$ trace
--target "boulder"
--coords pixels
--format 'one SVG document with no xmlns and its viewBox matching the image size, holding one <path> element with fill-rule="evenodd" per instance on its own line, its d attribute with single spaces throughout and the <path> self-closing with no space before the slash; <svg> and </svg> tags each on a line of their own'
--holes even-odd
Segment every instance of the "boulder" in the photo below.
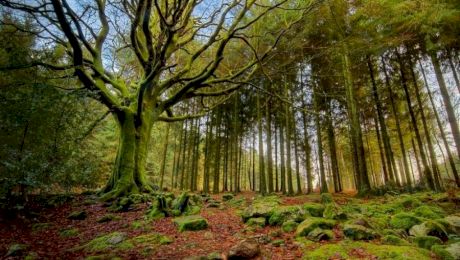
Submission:
<svg viewBox="0 0 460 260">
<path fill-rule="evenodd" d="M 332 229 L 336 223 L 334 220 L 319 218 L 312 217 L 305 220 L 301 223 L 299 225 L 297 228 L 296 232 L 296 236 L 306 236 L 312 231 L 317 228 L 326 229 Z"/>
<path fill-rule="evenodd" d="M 390 221 L 390 225 L 394 228 L 396 228 L 408 230 L 412 227 L 423 222 L 423 220 L 411 214 L 407 213 L 400 213 L 393 216 Z"/>
<path fill-rule="evenodd" d="M 408 243 L 404 240 L 395 235 L 387 235 L 382 238 L 382 243 L 389 245 L 394 245 L 398 246 L 407 245 Z"/>
<path fill-rule="evenodd" d="M 198 215 L 189 215 L 191 216 L 180 217 L 173 220 L 178 227 L 179 232 L 188 231 L 202 230 L 207 228 L 208 226 L 207 220 L 202 217 Z"/>
<path fill-rule="evenodd" d="M 263 217 L 267 219 L 269 219 L 273 213 L 275 208 L 279 205 L 279 198 L 275 196 L 272 196 L 268 197 L 262 197 L 257 199 L 253 201 L 253 203 L 244 210 L 242 216 L 244 223 L 247 219 L 255 217 Z"/>
<path fill-rule="evenodd" d="M 281 225 L 288 220 L 293 220 L 299 222 L 303 221 L 306 217 L 304 211 L 298 206 L 280 206 L 282 207 L 277 207 L 274 209 L 272 214 L 268 221 L 270 225 Z"/>
<path fill-rule="evenodd" d="M 422 205 L 424 206 L 417 207 L 413 212 L 415 215 L 421 217 L 431 219 L 437 219 L 441 218 L 446 215 L 445 214 L 444 211 L 440 208 L 432 206 Z"/>
<path fill-rule="evenodd" d="M 285 233 L 291 232 L 297 229 L 297 228 L 299 224 L 296 222 L 292 220 L 289 220 L 283 223 L 281 228 L 283 232 L 287 232 Z"/>
<path fill-rule="evenodd" d="M 312 203 L 309 203 L 302 205 L 302 209 L 309 214 L 314 217 L 322 217 L 324 212 L 325 208 L 322 204 Z"/>
<path fill-rule="evenodd" d="M 345 236 L 353 240 L 370 240 L 374 239 L 378 237 L 378 234 L 373 231 L 372 230 L 360 225 L 350 224 L 345 224 L 344 229 L 343 227 L 343 232 Z"/>
<path fill-rule="evenodd" d="M 252 259 L 260 255 L 261 250 L 257 240 L 253 239 L 246 239 L 241 241 L 237 244 L 231 248 L 228 254 L 228 258 L 229 260 L 236 259 Z"/>
<path fill-rule="evenodd" d="M 430 250 L 433 245 L 438 245 L 442 244 L 442 242 L 438 237 L 430 236 L 419 236 L 414 238 L 414 243 L 416 243 L 418 247 L 424 248 Z"/>
<path fill-rule="evenodd" d="M 433 236 L 437 237 L 443 241 L 447 241 L 448 239 L 448 235 L 444 227 L 440 224 L 434 221 L 426 221 L 422 223 L 423 224 L 413 226 L 409 231 L 409 235 L 417 237 L 426 236 Z"/>
<path fill-rule="evenodd" d="M 84 211 L 75 211 L 71 213 L 70 213 L 67 218 L 71 220 L 82 220 L 86 219 L 87 215 L 88 214 Z"/>
<path fill-rule="evenodd" d="M 443 220 L 448 223 L 449 227 L 452 231 L 454 233 L 458 235 L 460 235 L 460 216 L 455 215 L 452 215 L 445 217 Z"/>
<path fill-rule="evenodd" d="M 248 219 L 246 223 L 248 226 L 257 227 L 265 227 L 266 223 L 266 219 L 262 217 L 258 217 L 260 218 L 252 218 Z"/>
<path fill-rule="evenodd" d="M 313 241 L 320 242 L 318 241 L 330 240 L 334 238 L 334 235 L 332 231 L 330 230 L 324 230 L 320 228 L 316 228 L 310 232 L 307 237 L 309 239 Z"/>
<path fill-rule="evenodd" d="M 337 204 L 333 203 L 328 203 L 327 205 L 326 203 L 325 209 L 323 213 L 323 217 L 325 218 L 339 220 L 346 220 L 347 218 L 347 216 L 343 211 Z"/>
<path fill-rule="evenodd" d="M 19 256 L 25 253 L 25 252 L 28 247 L 27 245 L 23 244 L 12 244 L 8 249 L 8 250 L 5 256 L 8 257 Z"/>
<path fill-rule="evenodd" d="M 224 201 L 228 201 L 234 198 L 234 195 L 230 193 L 227 193 L 222 195 L 222 200 Z"/>
</svg>

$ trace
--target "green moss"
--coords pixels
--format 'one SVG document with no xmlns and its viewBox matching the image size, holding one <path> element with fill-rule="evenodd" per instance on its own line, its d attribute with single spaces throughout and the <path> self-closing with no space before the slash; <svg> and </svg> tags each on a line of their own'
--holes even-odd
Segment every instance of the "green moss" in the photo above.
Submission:
<svg viewBox="0 0 460 260">
<path fill-rule="evenodd" d="M 137 246 L 149 246 L 160 245 L 169 244 L 173 242 L 173 239 L 167 236 L 162 235 L 157 233 L 148 233 L 150 234 L 141 235 L 130 239 L 130 243 L 131 242 Z"/>
<path fill-rule="evenodd" d="M 71 213 L 70 213 L 67 218 L 71 220 L 82 220 L 86 219 L 87 215 L 88 214 L 84 211 L 75 211 Z"/>
<path fill-rule="evenodd" d="M 130 242 L 125 240 L 125 234 L 121 232 L 115 232 L 100 236 L 99 236 L 85 244 L 81 248 L 85 249 L 85 251 L 94 252 L 98 252 L 108 250 L 125 250 L 133 248 L 135 246 Z"/>
<path fill-rule="evenodd" d="M 401 206 L 401 207 L 406 209 L 415 208 L 422 205 L 421 201 L 417 198 L 413 196 L 405 195 L 407 196 L 401 196 L 401 198 L 396 201 L 398 202 L 395 202 Z"/>
<path fill-rule="evenodd" d="M 103 223 L 112 221 L 116 220 L 120 220 L 122 218 L 119 216 L 117 216 L 113 214 L 107 214 L 103 216 L 96 221 L 99 223 Z"/>
<path fill-rule="evenodd" d="M 322 217 L 323 215 L 324 209 L 325 209 L 323 205 L 315 203 L 308 203 L 303 205 L 302 204 L 302 209 L 306 212 L 308 212 L 311 216 L 316 217 Z"/>
<path fill-rule="evenodd" d="M 312 231 L 317 228 L 326 229 L 332 229 L 336 223 L 334 220 L 325 219 L 321 218 L 312 218 L 305 219 L 302 223 L 301 222 L 297 228 L 296 232 L 296 236 L 306 236 Z"/>
<path fill-rule="evenodd" d="M 337 204 L 333 203 L 328 203 L 327 205 L 326 203 L 325 209 L 323 213 L 323 217 L 325 218 L 339 220 L 343 220 L 347 219 L 347 216 L 343 211 Z"/>
<path fill-rule="evenodd" d="M 393 216 L 390 221 L 390 225 L 394 228 L 396 228 L 408 230 L 413 226 L 422 223 L 422 219 L 411 214 L 407 213 L 400 213 Z"/>
<path fill-rule="evenodd" d="M 334 235 L 332 231 L 330 230 L 324 230 L 320 228 L 317 228 L 313 230 L 308 234 L 307 238 L 313 241 L 320 242 L 318 241 L 330 240 L 334 238 Z"/>
<path fill-rule="evenodd" d="M 346 237 L 355 240 L 371 240 L 378 237 L 378 234 L 373 231 L 372 230 L 360 225 L 350 224 L 345 224 L 344 229 L 343 227 L 343 232 Z"/>
<path fill-rule="evenodd" d="M 402 239 L 395 235 L 387 235 L 382 238 L 382 243 L 389 245 L 408 245 L 408 242 Z"/>
<path fill-rule="evenodd" d="M 243 211 L 242 216 L 244 223 L 248 219 L 252 217 L 263 217 L 267 219 L 269 219 L 273 213 L 275 208 L 279 205 L 279 200 L 278 196 L 269 196 L 265 197 L 259 197 L 254 200 L 251 205 L 250 205 Z"/>
<path fill-rule="evenodd" d="M 222 200 L 224 201 L 228 201 L 234 198 L 234 195 L 230 193 L 227 193 L 222 195 Z"/>
<path fill-rule="evenodd" d="M 190 216 L 180 217 L 173 220 L 176 225 L 177 225 L 180 232 L 187 231 L 192 231 L 206 229 L 208 226 L 207 220 L 198 215 L 192 215 Z"/>
<path fill-rule="evenodd" d="M 65 229 L 60 231 L 59 233 L 61 237 L 73 237 L 78 235 L 79 234 L 79 230 L 76 228 L 73 228 L 69 229 Z"/>
<path fill-rule="evenodd" d="M 286 243 L 285 242 L 283 239 L 276 239 L 278 240 L 273 240 L 271 243 L 273 246 L 278 247 Z"/>
<path fill-rule="evenodd" d="M 345 240 L 335 244 L 324 244 L 317 248 L 312 250 L 308 248 L 304 255 L 304 259 L 318 260 L 335 259 L 354 259 L 352 252 L 357 249 L 362 250 L 368 254 L 368 255 L 376 257 L 378 259 L 387 259 L 404 260 L 408 259 L 427 260 L 431 259 L 429 250 L 408 246 L 382 245 L 356 241 L 349 241 Z"/>
<path fill-rule="evenodd" d="M 329 193 L 322 193 L 321 196 L 321 203 L 326 204 L 335 202 L 334 201 L 332 195 Z"/>
<path fill-rule="evenodd" d="M 441 218 L 445 216 L 445 212 L 440 208 L 432 206 L 427 206 L 426 205 L 418 207 L 413 211 L 416 216 L 422 217 L 430 219 L 437 219 Z"/>
<path fill-rule="evenodd" d="M 431 247 L 431 251 L 437 255 L 440 259 L 447 260 L 455 260 L 455 259 L 443 246 L 439 245 L 434 245 Z"/>
<path fill-rule="evenodd" d="M 299 222 L 304 220 L 306 216 L 305 215 L 305 214 L 299 206 L 282 206 L 274 209 L 272 214 L 268 221 L 270 225 L 281 225 L 288 220 L 292 220 L 297 221 Z"/>
<path fill-rule="evenodd" d="M 34 223 L 32 226 L 32 230 L 33 232 L 37 232 L 45 230 L 49 228 L 50 228 L 51 224 L 49 223 Z"/>
<path fill-rule="evenodd" d="M 289 220 L 283 223 L 281 228 L 283 232 L 287 232 L 285 233 L 291 232 L 297 229 L 297 228 L 299 224 L 296 222 L 292 220 Z"/>
<path fill-rule="evenodd" d="M 201 207 L 196 205 L 192 206 L 189 205 L 186 209 L 185 214 L 186 215 L 196 215 L 200 213 L 201 209 Z"/>
<path fill-rule="evenodd" d="M 265 227 L 266 223 L 266 219 L 262 217 L 258 217 L 260 218 L 253 218 L 247 219 L 249 220 L 245 223 L 249 226 L 256 227 Z"/>
<path fill-rule="evenodd" d="M 414 239 L 414 243 L 416 243 L 418 247 L 424 248 L 427 249 L 432 249 L 430 248 L 434 245 L 438 245 L 442 244 L 442 242 L 438 237 L 430 236 L 419 236 Z"/>
<path fill-rule="evenodd" d="M 434 236 L 439 238 L 444 241 L 448 240 L 448 235 L 445 229 L 442 225 L 435 221 L 425 221 L 425 222 L 419 225 L 415 225 L 410 229 L 409 234 L 413 236 Z"/>
</svg>

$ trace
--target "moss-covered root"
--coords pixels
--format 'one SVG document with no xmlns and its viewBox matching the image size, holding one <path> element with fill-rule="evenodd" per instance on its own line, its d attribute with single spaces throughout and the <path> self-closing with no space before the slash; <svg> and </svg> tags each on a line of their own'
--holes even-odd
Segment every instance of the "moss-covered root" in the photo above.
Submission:
<svg viewBox="0 0 460 260">
<path fill-rule="evenodd" d="M 100 200 L 103 201 L 112 201 L 117 199 L 121 197 L 128 196 L 132 194 L 138 194 L 143 192 L 147 193 L 151 193 L 154 191 L 153 190 L 152 186 L 146 183 L 141 184 L 131 183 L 125 184 L 120 182 L 112 189 L 107 190 L 107 188 L 105 188 L 103 192 L 99 195 L 101 195 Z"/>
</svg>

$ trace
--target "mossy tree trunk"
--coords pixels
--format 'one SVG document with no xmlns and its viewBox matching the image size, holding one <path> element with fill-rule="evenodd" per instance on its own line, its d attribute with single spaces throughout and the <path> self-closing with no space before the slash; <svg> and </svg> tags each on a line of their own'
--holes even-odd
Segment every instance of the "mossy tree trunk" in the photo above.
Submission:
<svg viewBox="0 0 460 260">
<path fill-rule="evenodd" d="M 103 190 L 102 200 L 108 200 L 132 193 L 145 192 L 152 192 L 152 186 L 147 180 L 145 168 L 148 151 L 148 145 L 150 141 L 151 130 L 153 123 L 157 120 L 158 114 L 153 111 L 146 112 L 139 116 L 131 111 L 119 111 L 114 114 L 119 131 L 119 144 L 114 168 L 111 176 L 107 184 Z"/>
</svg>

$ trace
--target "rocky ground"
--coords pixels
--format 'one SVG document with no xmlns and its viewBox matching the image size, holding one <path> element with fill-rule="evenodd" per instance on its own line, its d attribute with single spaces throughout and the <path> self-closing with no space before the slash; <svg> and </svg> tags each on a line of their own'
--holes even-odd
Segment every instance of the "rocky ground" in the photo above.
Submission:
<svg viewBox="0 0 460 260">
<path fill-rule="evenodd" d="M 140 195 L 122 199 L 111 204 L 99 202 L 95 195 L 61 196 L 48 197 L 27 212 L 27 216 L 13 219 L 3 218 L 0 222 L 0 258 L 14 259 L 317 259 L 460 259 L 460 205 L 455 193 L 422 193 L 384 196 L 364 199 L 342 194 L 305 195 L 292 197 L 276 196 L 259 197 L 254 193 L 212 195 L 163 193 L 155 196 Z"/>
</svg>

